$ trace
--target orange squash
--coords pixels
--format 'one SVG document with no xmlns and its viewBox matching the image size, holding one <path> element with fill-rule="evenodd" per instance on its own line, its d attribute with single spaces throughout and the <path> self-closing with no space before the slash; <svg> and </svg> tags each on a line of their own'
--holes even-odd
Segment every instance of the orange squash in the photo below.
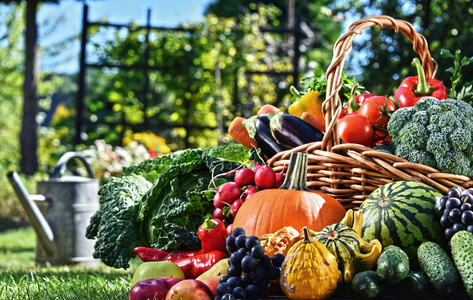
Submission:
<svg viewBox="0 0 473 300">
<path fill-rule="evenodd" d="M 260 191 L 255 194 L 243 203 L 236 216 L 233 223 L 233 228 L 242 227 L 245 231 L 247 236 L 251 235 L 260 236 L 266 234 L 275 232 L 284 227 L 289 226 L 293 227 L 300 232 L 304 226 L 316 231 L 320 231 L 326 226 L 339 222 L 344 218 L 346 211 L 338 201 L 329 195 L 319 192 L 310 190 L 307 186 L 307 154 L 293 152 L 291 156 L 289 165 L 283 185 L 278 189 L 268 189 Z"/>
</svg>

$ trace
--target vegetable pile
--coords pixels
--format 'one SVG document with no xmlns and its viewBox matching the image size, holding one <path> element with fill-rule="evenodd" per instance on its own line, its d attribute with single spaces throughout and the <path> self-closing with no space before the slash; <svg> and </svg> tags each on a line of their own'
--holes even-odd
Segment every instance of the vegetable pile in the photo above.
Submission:
<svg viewBox="0 0 473 300">
<path fill-rule="evenodd" d="M 200 242 L 197 235 L 197 231 L 205 216 L 213 213 L 212 195 L 207 192 L 213 178 L 212 173 L 222 174 L 235 169 L 243 162 L 249 159 L 249 151 L 245 151 L 242 146 L 238 144 L 213 148 L 201 149 L 191 149 L 155 158 L 125 169 L 126 176 L 114 179 L 100 188 L 99 193 L 100 208 L 92 217 L 86 232 L 87 238 L 91 239 L 96 238 L 94 257 L 101 259 L 106 264 L 113 267 L 125 269 L 129 267 L 129 260 L 135 257 L 134 248 L 140 246 L 151 247 L 164 250 L 200 250 Z M 221 177 L 215 180 L 228 181 Z M 224 158 L 232 159 L 233 161 L 222 159 Z"/>
<path fill-rule="evenodd" d="M 94 257 L 115 268 L 128 268 L 130 259 L 137 255 L 143 262 L 135 271 L 128 299 L 184 299 L 188 297 L 203 299 L 254 299 L 274 295 L 284 295 L 291 299 L 323 299 L 331 297 L 354 296 L 358 299 L 382 299 L 384 295 L 416 299 L 424 297 L 473 298 L 473 188 L 454 187 L 442 193 L 433 186 L 414 181 L 395 181 L 382 175 L 368 197 L 364 196 L 358 210 L 346 210 L 342 204 L 324 191 L 331 189 L 332 177 L 320 191 L 317 181 L 309 181 L 308 169 L 325 166 L 307 163 L 315 157 L 295 150 L 284 154 L 291 154 L 289 162 L 278 174 L 264 162 L 278 153 L 314 142 L 317 147 L 323 138 L 326 124 L 322 109 L 326 91 L 326 80 L 317 69 L 314 76 L 303 80 L 301 92 L 291 88 L 293 101 L 286 109 L 265 104 L 250 118 L 236 117 L 229 128 L 229 134 L 237 143 L 216 147 L 179 151 L 126 168 L 124 177 L 116 178 L 100 188 L 100 210 L 91 218 L 86 237 L 96 239 Z M 393 96 L 373 94 L 363 90 L 352 78 L 342 75 L 343 87 L 339 94 L 344 106 L 338 118 L 338 135 L 344 143 L 354 143 L 393 154 L 408 161 L 445 172 L 473 178 L 473 106 L 461 100 L 448 98 L 448 91 L 442 83 L 426 77 L 419 62 L 416 58 L 413 63 L 419 74 L 405 78 Z M 468 97 L 471 86 L 449 95 Z M 445 179 L 450 187 L 459 178 L 449 175 Z M 326 163 L 337 171 L 339 165 L 327 157 Z M 346 180 L 346 186 L 365 178 L 353 177 Z M 457 61 L 452 78 L 457 78 L 460 68 Z"/>
</svg>

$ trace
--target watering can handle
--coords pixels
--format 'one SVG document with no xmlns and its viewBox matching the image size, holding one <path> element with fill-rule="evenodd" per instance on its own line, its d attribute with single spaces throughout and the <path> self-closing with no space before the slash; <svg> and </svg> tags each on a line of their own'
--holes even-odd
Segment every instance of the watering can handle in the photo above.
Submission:
<svg viewBox="0 0 473 300">
<path fill-rule="evenodd" d="M 68 161 L 75 158 L 81 160 L 84 165 L 88 173 L 89 177 L 90 178 L 94 178 L 93 170 L 92 169 L 90 165 L 87 161 L 85 157 L 81 153 L 73 151 L 70 151 L 61 156 L 56 165 L 52 170 L 50 174 L 50 178 L 60 178 L 65 172 L 67 168 L 67 165 Z"/>
</svg>

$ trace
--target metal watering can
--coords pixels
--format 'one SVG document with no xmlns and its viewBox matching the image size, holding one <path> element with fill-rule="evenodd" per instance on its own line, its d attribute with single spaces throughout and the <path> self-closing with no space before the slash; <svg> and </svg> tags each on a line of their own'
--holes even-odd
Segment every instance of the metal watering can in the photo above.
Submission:
<svg viewBox="0 0 473 300">
<path fill-rule="evenodd" d="M 37 236 L 36 257 L 36 262 L 42 264 L 60 265 L 64 264 L 83 263 L 88 267 L 94 267 L 99 265 L 100 261 L 92 257 L 95 242 L 86 238 L 85 233 L 91 217 L 99 208 L 98 196 L 99 182 L 93 175 L 93 171 L 83 155 L 77 152 L 67 152 L 60 158 L 50 174 L 50 179 L 37 182 L 37 195 L 30 195 L 16 172 L 9 173 L 8 178 L 16 193 Z M 89 177 L 73 176 L 63 176 L 67 169 L 67 163 L 72 159 L 79 159 L 86 167 Z"/>
</svg>

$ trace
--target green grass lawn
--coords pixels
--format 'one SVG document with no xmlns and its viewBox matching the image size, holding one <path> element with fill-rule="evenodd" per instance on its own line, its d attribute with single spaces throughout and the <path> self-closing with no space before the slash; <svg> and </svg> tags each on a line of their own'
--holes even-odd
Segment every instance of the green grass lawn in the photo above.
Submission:
<svg viewBox="0 0 473 300">
<path fill-rule="evenodd" d="M 81 265 L 39 267 L 35 262 L 36 234 L 32 228 L 15 229 L 0 233 L 0 299 L 128 299 L 128 292 L 133 271 L 140 262 L 134 260 L 128 270 L 118 270 L 102 265 L 95 269 L 86 268 Z"/>
</svg>

